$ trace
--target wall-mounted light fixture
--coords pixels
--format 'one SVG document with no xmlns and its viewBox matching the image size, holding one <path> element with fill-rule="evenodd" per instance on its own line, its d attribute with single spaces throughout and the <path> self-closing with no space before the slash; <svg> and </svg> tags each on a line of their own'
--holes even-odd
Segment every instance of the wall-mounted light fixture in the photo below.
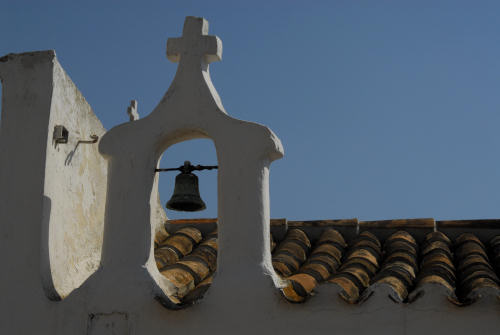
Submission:
<svg viewBox="0 0 500 335">
<path fill-rule="evenodd" d="M 67 129 L 62 125 L 57 125 L 54 127 L 53 136 L 53 141 L 57 144 L 63 143 L 67 143 L 68 141 L 69 133 Z"/>
<path fill-rule="evenodd" d="M 218 166 L 205 166 L 199 165 L 193 166 L 189 161 L 185 161 L 183 165 L 177 168 L 155 169 L 155 172 L 174 171 L 182 171 L 176 177 L 174 191 L 172 196 L 166 204 L 167 209 L 179 211 L 199 211 L 205 209 L 206 205 L 200 196 L 199 189 L 198 177 L 192 173 L 194 171 L 218 169 Z"/>
</svg>

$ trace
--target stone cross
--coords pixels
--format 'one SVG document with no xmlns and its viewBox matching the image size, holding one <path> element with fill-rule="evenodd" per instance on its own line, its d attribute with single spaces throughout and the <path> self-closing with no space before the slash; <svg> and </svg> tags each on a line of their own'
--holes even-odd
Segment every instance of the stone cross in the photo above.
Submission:
<svg viewBox="0 0 500 335">
<path fill-rule="evenodd" d="M 173 62 L 203 62 L 206 64 L 222 60 L 222 41 L 216 36 L 212 35 L 208 35 L 208 22 L 202 18 L 192 17 L 186 17 L 182 37 L 176 38 L 169 38 L 167 41 L 167 58 Z"/>
<path fill-rule="evenodd" d="M 131 122 L 139 119 L 139 115 L 137 111 L 137 100 L 131 100 L 129 107 L 127 109 L 127 113 L 129 116 Z"/>
</svg>

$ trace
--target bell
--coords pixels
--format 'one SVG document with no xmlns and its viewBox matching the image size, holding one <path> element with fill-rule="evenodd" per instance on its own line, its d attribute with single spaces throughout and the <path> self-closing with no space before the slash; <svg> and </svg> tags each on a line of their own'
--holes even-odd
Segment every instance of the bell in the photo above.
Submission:
<svg viewBox="0 0 500 335">
<path fill-rule="evenodd" d="M 179 211 L 200 211 L 206 209 L 206 205 L 200 196 L 198 182 L 198 177 L 192 173 L 188 172 L 182 172 L 176 176 L 174 191 L 170 200 L 165 204 L 168 209 Z"/>
</svg>

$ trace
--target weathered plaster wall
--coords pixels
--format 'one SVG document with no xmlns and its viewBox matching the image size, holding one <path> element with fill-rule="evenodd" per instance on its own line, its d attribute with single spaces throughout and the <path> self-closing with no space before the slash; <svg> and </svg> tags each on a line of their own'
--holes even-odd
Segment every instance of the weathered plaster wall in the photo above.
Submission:
<svg viewBox="0 0 500 335">
<path fill-rule="evenodd" d="M 291 304 L 281 297 L 270 280 L 267 287 L 271 293 L 264 299 L 255 299 L 253 295 L 264 287 L 256 288 L 253 280 L 242 280 L 239 296 L 240 304 L 234 304 L 229 289 L 227 296 L 222 301 L 220 295 L 216 298 L 211 290 L 199 304 L 183 310 L 170 310 L 163 307 L 156 301 L 147 297 L 151 292 L 138 285 L 136 289 L 120 296 L 105 291 L 97 300 L 78 310 L 73 309 L 73 314 L 65 313 L 61 326 L 57 328 L 57 334 L 86 334 L 83 328 L 92 327 L 93 321 L 86 317 L 86 313 L 101 316 L 100 322 L 107 318 L 115 329 L 127 329 L 115 334 L 154 334 L 158 333 L 207 334 L 264 334 L 268 335 L 285 334 L 301 335 L 306 334 L 318 335 L 331 334 L 364 334 L 368 335 L 389 334 L 473 334 L 479 331 L 484 334 L 497 334 L 500 327 L 500 302 L 496 298 L 485 299 L 467 307 L 457 307 L 447 301 L 445 295 L 438 289 L 410 305 L 394 303 L 385 292 L 381 291 L 362 305 L 348 305 L 337 296 L 338 291 L 331 286 L 323 285 L 319 287 L 318 294 L 305 304 Z M 117 281 L 117 286 L 126 287 Z"/>
<path fill-rule="evenodd" d="M 168 219 L 164 208 L 165 204 L 162 204 L 159 192 L 159 181 L 160 175 L 159 173 L 155 173 L 154 177 L 152 190 L 150 200 L 151 216 L 151 220 L 150 218 L 153 234 L 154 237 L 157 231 L 165 224 Z M 158 169 L 161 159 L 161 157 L 158 162 L 157 167 Z"/>
<path fill-rule="evenodd" d="M 44 214 L 50 216 L 45 218 L 43 228 L 48 239 L 43 241 L 42 248 L 47 247 L 49 256 L 49 269 L 42 271 L 45 281 L 53 281 L 54 293 L 63 298 L 75 288 L 81 285 L 98 267 L 100 260 L 102 243 L 107 180 L 107 164 L 98 151 L 98 143 L 82 143 L 81 140 L 88 141 L 91 135 L 102 136 L 106 131 L 80 92 L 56 60 L 53 69 L 53 88 L 48 128 L 44 191 Z M 64 125 L 69 132 L 68 144 L 56 144 L 50 135 L 56 125 Z"/>
<path fill-rule="evenodd" d="M 0 274 L 0 287 L 2 291 L 0 302 L 0 333 L 10 333 L 27 334 L 32 330 L 38 328 L 42 329 L 49 326 L 50 304 L 44 293 L 40 279 L 40 255 L 42 204 L 46 147 L 47 129 L 52 93 L 52 78 L 53 60 L 55 56 L 53 50 L 15 55 L 10 55 L 0 58 L 0 77 L 2 81 L 2 111 L 0 127 L 0 209 L 1 216 L 0 229 L 0 263 L 2 267 Z M 22 315 L 33 315 L 27 319 Z"/>
<path fill-rule="evenodd" d="M 66 160 L 78 132 L 102 134 L 104 130 L 81 95 L 58 63 L 54 51 L 41 51 L 21 54 L 11 54 L 0 58 L 0 78 L 2 82 L 2 110 L 0 130 L 0 210 L 2 217 L 0 224 L 0 261 L 2 268 L 0 275 L 0 285 L 2 296 L 0 300 L 0 334 L 11 333 L 24 334 L 49 332 L 55 326 L 54 321 L 57 305 L 47 298 L 56 299 L 79 285 L 98 265 L 101 247 L 106 165 L 97 152 L 95 143 L 91 149 L 80 146 L 70 161 Z M 70 143 L 56 147 L 52 143 L 53 124 L 63 122 L 70 130 Z M 63 236 L 63 240 L 55 241 L 54 236 Z M 70 231 L 76 235 L 72 241 L 69 235 Z"/>
</svg>

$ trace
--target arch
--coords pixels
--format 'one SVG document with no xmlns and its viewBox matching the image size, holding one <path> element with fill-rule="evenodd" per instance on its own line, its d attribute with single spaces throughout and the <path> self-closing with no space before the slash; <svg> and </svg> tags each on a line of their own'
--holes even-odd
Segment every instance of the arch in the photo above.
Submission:
<svg viewBox="0 0 500 335">
<path fill-rule="evenodd" d="M 156 265 L 162 276 L 172 283 L 174 291 L 170 297 L 171 303 L 167 307 L 174 305 L 180 308 L 189 306 L 202 298 L 211 285 L 217 268 L 217 227 L 216 222 L 195 225 L 187 224 L 173 224 L 165 222 L 166 216 L 158 215 L 158 212 L 165 213 L 165 204 L 171 197 L 178 171 L 171 171 L 163 173 L 157 173 L 156 182 L 153 186 L 151 202 L 151 224 L 156 227 L 155 238 L 154 258 Z M 167 150 L 161 157 L 162 164 L 158 163 L 161 168 L 179 167 L 186 160 L 190 160 L 193 164 L 212 165 L 218 164 L 211 156 L 216 156 L 212 141 L 198 139 L 178 143 Z M 210 217 L 217 217 L 216 195 L 217 183 L 217 171 L 204 171 L 199 173 L 195 173 L 200 182 L 200 194 L 211 213 Z M 194 217 L 207 216 L 206 211 L 194 212 L 178 212 L 171 210 L 167 210 L 168 218 L 181 219 L 189 220 Z M 211 187 L 203 184 L 208 180 L 212 180 Z M 215 197 L 205 197 L 209 193 L 215 193 Z M 154 209 L 155 204 L 158 208 Z"/>
<path fill-rule="evenodd" d="M 228 116 L 210 79 L 208 63 L 221 58 L 222 47 L 218 38 L 207 35 L 209 25 L 203 18 L 187 17 L 182 39 L 169 39 L 167 46 L 167 56 L 171 59 L 180 61 L 176 75 L 166 94 L 152 113 L 143 119 L 117 126 L 105 134 L 99 145 L 100 152 L 108 161 L 108 186 L 105 221 L 104 239 L 99 280 L 109 282 L 109 288 L 118 274 L 124 274 L 120 289 L 138 290 L 138 282 L 143 283 L 143 289 L 150 294 L 152 286 L 155 295 L 166 305 L 172 304 L 168 297 L 174 290 L 171 284 L 160 275 L 152 257 L 155 230 L 149 222 L 152 209 L 151 195 L 157 179 L 154 170 L 163 152 L 176 143 L 192 139 L 207 138 L 212 140 L 216 150 L 218 165 L 218 211 L 219 233 L 218 278 L 211 289 L 210 300 L 215 304 L 224 304 L 229 299 L 239 299 L 234 290 L 239 290 L 238 277 L 243 271 L 259 287 L 253 298 L 258 299 L 270 294 L 269 277 L 279 286 L 280 280 L 272 268 L 269 249 L 269 166 L 272 161 L 282 157 L 283 149 L 281 143 L 271 130 L 259 124 L 238 120 Z M 184 46 L 201 48 L 196 50 L 183 50 Z M 232 253 L 224 253 L 225 248 L 230 249 Z M 189 39 L 188 43 L 183 43 L 184 38 Z M 239 247 L 233 247 L 236 240 Z M 242 264 L 241 259 L 249 261 Z"/>
</svg>

